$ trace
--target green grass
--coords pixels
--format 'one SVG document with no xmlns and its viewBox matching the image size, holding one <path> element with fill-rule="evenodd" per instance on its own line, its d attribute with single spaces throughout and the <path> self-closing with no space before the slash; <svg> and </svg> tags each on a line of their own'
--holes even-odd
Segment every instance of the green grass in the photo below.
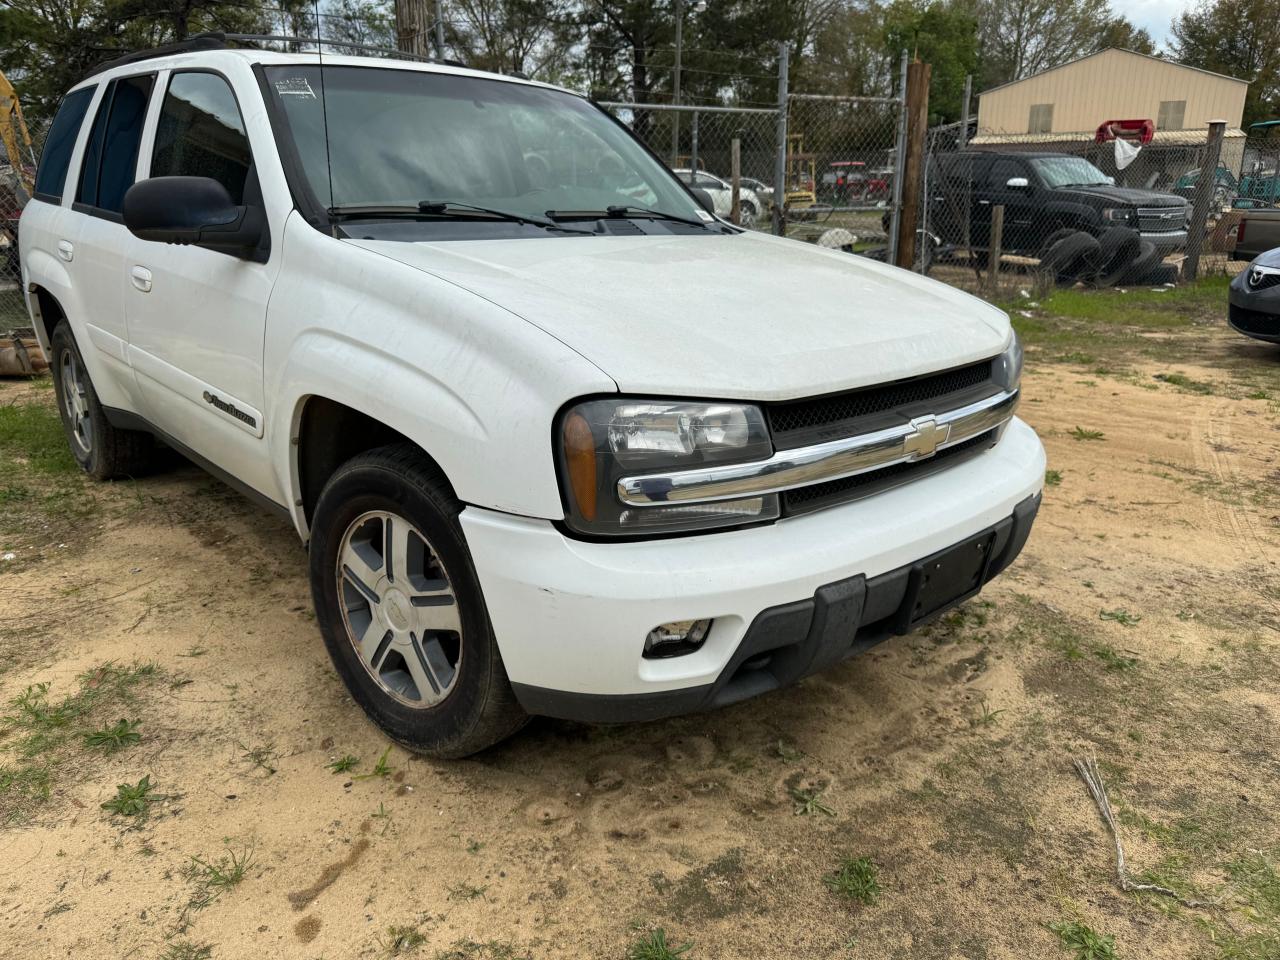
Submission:
<svg viewBox="0 0 1280 960">
<path fill-rule="evenodd" d="M 0 462 L 10 461 L 21 463 L 34 473 L 46 475 L 60 475 L 76 474 L 80 469 L 70 451 L 57 410 L 49 405 L 30 403 L 0 405 Z"/>
<path fill-rule="evenodd" d="M 1230 281 L 1229 277 L 1209 277 L 1192 284 L 1181 285 L 1158 293 L 1150 288 L 1125 288 L 1124 294 L 1117 290 L 1056 290 L 1039 302 L 1045 312 L 1061 317 L 1102 322 L 1109 325 L 1127 325 L 1153 327 L 1172 327 L 1188 325 L 1194 315 L 1207 310 L 1223 311 Z"/>
<path fill-rule="evenodd" d="M 104 726 L 105 717 L 119 714 L 120 707 L 138 708 L 140 689 L 157 681 L 162 675 L 154 663 L 137 663 L 127 666 L 109 662 L 79 676 L 76 691 L 60 699 L 53 699 L 49 682 L 32 685 L 8 702 L 7 712 L 0 716 L 0 731 L 6 756 L 0 758 L 0 824 L 23 822 L 31 816 L 50 795 L 54 783 L 73 758 L 83 757 L 86 749 L 108 753 L 135 742 L 137 719 Z"/>
<path fill-rule="evenodd" d="M 1105 439 L 1104 432 L 1097 430 L 1083 428 L 1077 425 L 1069 436 L 1078 441 L 1100 441 Z"/>
<path fill-rule="evenodd" d="M 192 909 L 203 909 L 223 894 L 241 883 L 248 869 L 253 863 L 254 851 L 252 846 L 246 846 L 238 850 L 230 849 L 216 860 L 207 860 L 193 856 L 183 871 L 185 879 L 193 883 L 195 888 L 189 904 Z"/>
<path fill-rule="evenodd" d="M 1185 392 L 1207 395 L 1215 392 L 1212 385 L 1204 382 L 1195 380 L 1183 374 L 1174 372 L 1155 374 L 1154 379 L 1174 386 Z"/>
<path fill-rule="evenodd" d="M 1125 626 L 1133 626 L 1142 621 L 1142 617 L 1140 614 L 1132 613 L 1122 608 L 1112 610 L 1101 610 L 1099 616 L 1101 620 L 1115 622 Z"/>
<path fill-rule="evenodd" d="M 118 785 L 116 795 L 100 805 L 104 809 L 117 816 L 132 817 L 145 817 L 149 812 L 151 805 L 164 797 L 153 791 L 149 775 L 145 775 L 136 784 L 124 783 Z"/>
<path fill-rule="evenodd" d="M 1049 469 L 1045 471 L 1044 482 L 1046 486 L 1057 486 L 1061 484 L 1062 478 L 1062 474 L 1059 470 L 1053 469 Z"/>
<path fill-rule="evenodd" d="M 385 954 L 392 957 L 405 955 L 416 951 L 427 942 L 427 938 L 415 927 L 408 925 L 392 925 L 387 928 L 386 935 L 387 939 L 381 942 Z"/>
<path fill-rule="evenodd" d="M 392 747 L 388 746 L 370 772 L 353 777 L 352 780 L 362 780 L 374 778 L 385 778 L 391 775 L 394 769 L 388 762 L 389 755 L 391 751 Z"/>
<path fill-rule="evenodd" d="M 794 812 L 798 815 L 812 815 L 818 813 L 831 817 L 836 816 L 835 811 L 821 800 L 825 788 L 817 787 L 806 789 L 791 786 L 789 793 L 794 803 Z"/>
<path fill-rule="evenodd" d="M 878 871 L 873 861 L 867 857 L 850 858 L 845 856 L 837 869 L 823 878 L 825 884 L 831 892 L 844 899 L 870 905 L 878 899 L 881 889 L 878 883 Z"/>
<path fill-rule="evenodd" d="M 358 763 L 358 758 L 352 755 L 346 755 L 327 764 L 325 767 L 335 774 L 344 773 L 348 772 L 355 768 Z"/>
<path fill-rule="evenodd" d="M 137 744 L 141 739 L 141 735 L 137 732 L 138 720 L 121 719 L 114 725 L 97 729 L 85 734 L 84 742 L 87 747 L 99 750 L 108 755 L 113 754 L 129 746 Z"/>
<path fill-rule="evenodd" d="M 673 960 L 689 952 L 693 947 L 692 943 L 685 943 L 677 947 L 668 944 L 665 929 L 659 928 L 652 931 L 644 937 L 632 943 L 628 949 L 627 960 Z"/>
<path fill-rule="evenodd" d="M 1064 921 L 1049 924 L 1048 928 L 1057 935 L 1064 948 L 1071 952 L 1076 960 L 1119 960 L 1112 936 L 1099 934 L 1085 924 L 1077 921 Z"/>
</svg>

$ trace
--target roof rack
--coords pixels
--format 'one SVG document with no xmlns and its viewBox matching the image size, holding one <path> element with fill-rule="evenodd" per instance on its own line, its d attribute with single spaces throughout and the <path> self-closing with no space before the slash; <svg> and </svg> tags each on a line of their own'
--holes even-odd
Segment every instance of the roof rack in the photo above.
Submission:
<svg viewBox="0 0 1280 960">
<path fill-rule="evenodd" d="M 82 79 L 86 79 L 100 73 L 119 66 L 174 54 L 188 52 L 221 49 L 226 49 L 226 34 L 211 32 L 196 35 L 181 41 L 129 53 L 99 64 L 89 70 Z"/>
<path fill-rule="evenodd" d="M 428 57 L 399 50 L 394 48 L 365 44 L 352 41 L 283 35 L 209 32 L 195 35 L 182 41 L 133 52 L 99 64 L 85 74 L 85 79 L 115 67 L 180 53 L 224 49 L 228 49 L 234 44 L 288 43 L 304 45 L 335 47 L 383 55 L 395 58 L 465 68 L 467 64 L 454 59 Z"/>
</svg>

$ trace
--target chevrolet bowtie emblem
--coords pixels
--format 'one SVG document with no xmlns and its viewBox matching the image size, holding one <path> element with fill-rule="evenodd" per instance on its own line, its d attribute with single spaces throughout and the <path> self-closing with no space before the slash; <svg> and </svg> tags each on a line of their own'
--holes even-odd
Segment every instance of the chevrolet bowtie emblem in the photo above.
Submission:
<svg viewBox="0 0 1280 960">
<path fill-rule="evenodd" d="M 911 420 L 910 424 L 912 431 L 904 440 L 904 451 L 911 460 L 923 459 L 933 455 L 939 446 L 946 442 L 949 436 L 950 424 L 939 425 L 933 417 L 921 417 Z"/>
</svg>

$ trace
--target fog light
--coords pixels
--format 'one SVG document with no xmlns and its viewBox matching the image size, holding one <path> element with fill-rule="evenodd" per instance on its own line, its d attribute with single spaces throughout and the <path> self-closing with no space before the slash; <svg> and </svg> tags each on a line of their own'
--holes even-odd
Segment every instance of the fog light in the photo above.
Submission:
<svg viewBox="0 0 1280 960">
<path fill-rule="evenodd" d="M 652 659 L 667 658 L 689 654 L 700 648 L 708 634 L 713 621 L 709 619 L 672 622 L 660 625 L 649 632 L 646 638 L 643 657 Z"/>
</svg>

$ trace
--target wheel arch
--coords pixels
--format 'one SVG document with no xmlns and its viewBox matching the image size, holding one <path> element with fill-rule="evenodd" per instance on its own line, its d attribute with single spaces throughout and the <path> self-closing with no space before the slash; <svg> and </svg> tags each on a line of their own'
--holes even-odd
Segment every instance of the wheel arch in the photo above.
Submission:
<svg viewBox="0 0 1280 960">
<path fill-rule="evenodd" d="M 310 394 L 300 398 L 293 415 L 291 472 L 295 494 L 294 509 L 299 528 L 308 539 L 315 508 L 324 486 L 342 464 L 366 451 L 397 443 L 410 443 L 438 470 L 453 494 L 453 487 L 441 465 L 421 444 L 392 426 L 350 405 L 319 394 Z"/>
<path fill-rule="evenodd" d="M 48 362 L 52 363 L 51 345 L 53 332 L 59 322 L 68 318 L 67 313 L 55 295 L 42 285 L 33 282 L 28 285 L 27 291 L 29 308 L 32 316 L 36 336 Z"/>
</svg>

